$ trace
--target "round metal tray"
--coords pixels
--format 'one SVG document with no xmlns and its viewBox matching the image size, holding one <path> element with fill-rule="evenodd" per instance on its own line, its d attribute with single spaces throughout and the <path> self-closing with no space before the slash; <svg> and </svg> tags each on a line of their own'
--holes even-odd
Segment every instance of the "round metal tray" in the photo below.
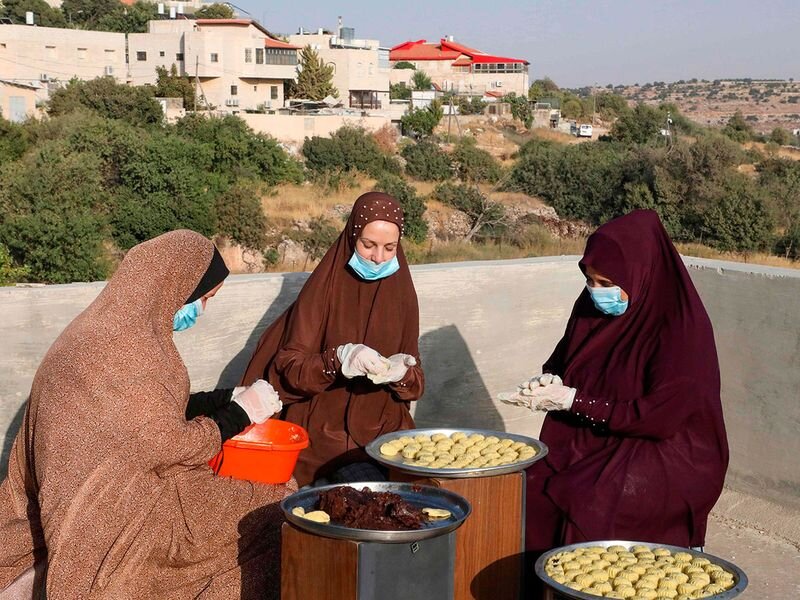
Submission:
<svg viewBox="0 0 800 600">
<path fill-rule="evenodd" d="M 303 489 L 284 499 L 280 505 L 287 520 L 298 527 L 311 533 L 332 538 L 389 543 L 406 543 L 439 536 L 457 529 L 471 513 L 471 506 L 467 500 L 454 492 L 430 486 L 393 482 L 357 482 L 346 484 L 339 484 Z M 292 514 L 292 508 L 301 507 L 307 512 L 318 509 L 319 493 L 345 485 L 360 490 L 365 487 L 374 492 L 391 492 L 397 494 L 411 504 L 420 508 L 441 508 L 451 512 L 451 517 L 439 520 L 425 521 L 421 529 L 396 531 L 357 529 L 336 524 L 332 521 L 327 524 L 318 523 Z"/>
<path fill-rule="evenodd" d="M 479 429 L 453 428 L 427 428 L 423 429 L 401 430 L 383 435 L 367 445 L 366 451 L 370 457 L 386 466 L 399 471 L 430 477 L 456 478 L 483 477 L 512 473 L 526 469 L 536 462 L 544 458 L 548 453 L 548 448 L 543 442 L 531 437 L 503 432 Z M 404 464 L 402 456 L 388 457 L 380 453 L 381 445 L 404 436 L 429 435 L 439 433 L 449 436 L 456 432 L 463 432 L 468 435 L 475 434 L 481 434 L 488 437 L 492 435 L 502 439 L 506 438 L 525 443 L 536 449 L 536 455 L 529 459 L 510 464 L 487 467 L 453 469 L 443 468 L 435 469 L 424 467 Z"/>
<path fill-rule="evenodd" d="M 602 597 L 574 590 L 556 582 L 544 573 L 544 567 L 549 558 L 558 553 L 572 550 L 583 547 L 598 546 L 606 548 L 615 545 L 625 546 L 629 548 L 635 545 L 644 545 L 653 548 L 665 548 L 673 552 L 688 552 L 694 557 L 703 557 L 732 573 L 734 577 L 734 587 L 715 595 L 706 597 L 710 600 L 727 600 L 737 597 L 744 591 L 748 584 L 748 579 L 745 573 L 734 564 L 710 554 L 683 547 L 644 541 L 628 541 L 612 540 L 610 541 L 596 541 L 573 544 L 550 550 L 541 555 L 535 564 L 535 573 L 545 584 L 551 588 L 561 597 L 577 600 L 596 600 Z"/>
</svg>

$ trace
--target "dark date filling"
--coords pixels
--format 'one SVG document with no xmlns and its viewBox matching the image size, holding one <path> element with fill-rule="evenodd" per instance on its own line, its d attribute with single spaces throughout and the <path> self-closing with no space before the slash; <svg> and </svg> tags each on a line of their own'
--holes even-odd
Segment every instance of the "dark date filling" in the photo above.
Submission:
<svg viewBox="0 0 800 600">
<path fill-rule="evenodd" d="M 411 530 L 421 528 L 425 520 L 422 510 L 402 499 L 399 495 L 389 492 L 374 492 L 366 487 L 360 490 L 347 486 L 342 486 L 320 493 L 319 509 L 328 513 L 333 522 L 352 528 L 375 530 Z"/>
</svg>

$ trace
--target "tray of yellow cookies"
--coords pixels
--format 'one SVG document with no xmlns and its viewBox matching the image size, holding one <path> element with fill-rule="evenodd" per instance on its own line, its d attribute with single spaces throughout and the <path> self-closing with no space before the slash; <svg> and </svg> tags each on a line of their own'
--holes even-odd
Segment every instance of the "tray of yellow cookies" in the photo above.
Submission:
<svg viewBox="0 0 800 600">
<path fill-rule="evenodd" d="M 602 598 L 637 600 L 691 600 L 702 598 L 717 600 L 729 600 L 741 594 L 748 585 L 747 575 L 734 564 L 707 553 L 677 546 L 630 541 L 615 540 L 580 543 L 557 548 L 544 553 L 535 564 L 535 573 L 550 588 L 551 598 L 577 600 L 596 600 Z"/>
<path fill-rule="evenodd" d="M 428 477 L 459 478 L 493 476 L 523 470 L 547 455 L 548 447 L 538 440 L 528 436 L 487 430 L 459 428 L 427 428 L 393 432 L 379 437 L 366 447 L 366 452 L 375 460 L 396 470 Z"/>
</svg>

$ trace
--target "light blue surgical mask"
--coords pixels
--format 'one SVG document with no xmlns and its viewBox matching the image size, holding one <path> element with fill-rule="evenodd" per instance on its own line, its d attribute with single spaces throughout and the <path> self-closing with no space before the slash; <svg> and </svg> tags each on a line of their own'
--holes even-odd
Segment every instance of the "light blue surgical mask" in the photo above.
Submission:
<svg viewBox="0 0 800 600">
<path fill-rule="evenodd" d="M 173 331 L 182 331 L 191 327 L 195 324 L 197 319 L 203 312 L 202 298 L 185 305 L 175 313 L 173 321 Z"/>
<path fill-rule="evenodd" d="M 391 259 L 382 263 L 377 264 L 364 258 L 355 250 L 352 256 L 348 263 L 358 276 L 365 280 L 371 281 L 381 279 L 390 276 L 399 270 L 400 266 L 396 255 Z"/>
<path fill-rule="evenodd" d="M 628 300 L 622 300 L 621 295 L 622 290 L 619 286 L 605 287 L 592 287 L 587 284 L 587 288 L 594 304 L 597 309 L 605 314 L 616 316 L 622 315 L 628 309 Z"/>
</svg>

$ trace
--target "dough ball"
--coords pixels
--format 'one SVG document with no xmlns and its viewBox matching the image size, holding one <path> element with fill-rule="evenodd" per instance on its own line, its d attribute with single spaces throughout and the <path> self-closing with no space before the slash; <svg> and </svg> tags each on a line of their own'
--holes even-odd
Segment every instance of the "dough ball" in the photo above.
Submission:
<svg viewBox="0 0 800 600">
<path fill-rule="evenodd" d="M 322 523 L 326 524 L 330 522 L 330 516 L 324 511 L 319 510 L 315 511 L 309 512 L 302 517 L 315 522 Z"/>
<path fill-rule="evenodd" d="M 390 443 L 385 443 L 380 446 L 380 452 L 382 456 L 392 457 L 396 456 L 399 452 L 398 446 Z"/>
<path fill-rule="evenodd" d="M 305 509 L 299 506 L 292 509 L 292 514 L 299 517 L 303 517 L 305 514 Z"/>
</svg>

